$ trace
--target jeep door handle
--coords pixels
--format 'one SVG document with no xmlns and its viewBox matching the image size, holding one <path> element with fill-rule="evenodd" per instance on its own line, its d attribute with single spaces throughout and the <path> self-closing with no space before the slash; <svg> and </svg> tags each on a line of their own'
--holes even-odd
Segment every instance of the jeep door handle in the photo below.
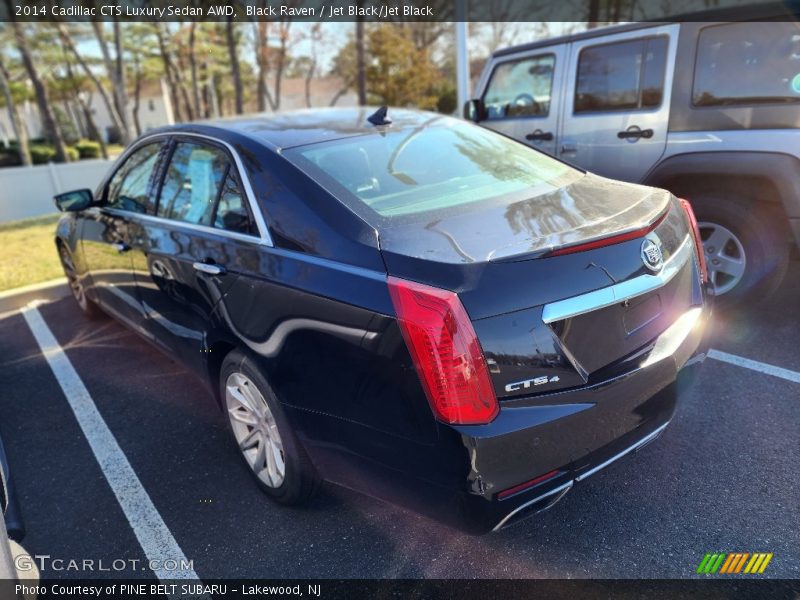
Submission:
<svg viewBox="0 0 800 600">
<path fill-rule="evenodd" d="M 617 137 L 620 139 L 636 139 L 643 138 L 647 139 L 652 138 L 653 134 L 653 130 L 648 128 L 643 130 L 638 128 L 637 126 L 632 126 L 626 130 L 617 132 Z"/>
<path fill-rule="evenodd" d="M 225 273 L 226 269 L 221 265 L 211 263 L 201 262 L 193 262 L 193 268 L 197 271 L 210 275 L 221 275 Z"/>
<path fill-rule="evenodd" d="M 536 129 L 535 131 L 526 135 L 525 138 L 530 141 L 552 141 L 554 138 L 552 132 L 544 132 L 540 129 Z"/>
<path fill-rule="evenodd" d="M 570 141 L 564 141 L 561 146 L 560 153 L 577 153 L 577 143 Z"/>
<path fill-rule="evenodd" d="M 123 242 L 115 242 L 111 244 L 113 248 L 117 250 L 117 252 L 121 254 L 126 252 L 130 250 L 131 248 L 127 243 Z"/>
</svg>

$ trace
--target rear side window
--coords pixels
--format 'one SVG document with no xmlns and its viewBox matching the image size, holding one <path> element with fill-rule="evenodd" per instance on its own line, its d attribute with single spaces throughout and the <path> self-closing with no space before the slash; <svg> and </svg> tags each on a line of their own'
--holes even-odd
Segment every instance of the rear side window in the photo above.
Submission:
<svg viewBox="0 0 800 600">
<path fill-rule="evenodd" d="M 164 144 L 163 141 L 146 145 L 134 151 L 112 177 L 107 188 L 106 202 L 108 207 L 140 213 L 152 212 L 154 205 L 152 198 L 149 194 L 151 181 L 159 154 Z"/>
<path fill-rule="evenodd" d="M 520 117 L 540 117 L 549 115 L 555 63 L 555 55 L 549 54 L 516 61 L 502 63 L 495 67 L 483 99 L 488 119 L 498 119 Z"/>
<path fill-rule="evenodd" d="M 227 156 L 222 150 L 215 147 L 188 142 L 178 142 L 171 157 L 161 190 L 158 207 L 158 216 L 199 225 L 211 226 L 217 198 L 229 166 Z"/>
<path fill-rule="evenodd" d="M 229 231 L 246 234 L 256 234 L 255 226 L 247 208 L 245 199 L 233 169 L 229 166 L 228 173 L 223 183 L 214 217 L 214 227 Z"/>
<path fill-rule="evenodd" d="M 693 90 L 693 103 L 697 106 L 712 106 L 744 104 L 800 102 L 800 30 L 794 22 L 747 22 L 708 27 L 701 31 L 698 42 Z"/>
<path fill-rule="evenodd" d="M 574 113 L 648 109 L 658 107 L 662 102 L 668 40 L 666 36 L 653 37 L 584 48 L 579 56 L 574 106 Z"/>
</svg>

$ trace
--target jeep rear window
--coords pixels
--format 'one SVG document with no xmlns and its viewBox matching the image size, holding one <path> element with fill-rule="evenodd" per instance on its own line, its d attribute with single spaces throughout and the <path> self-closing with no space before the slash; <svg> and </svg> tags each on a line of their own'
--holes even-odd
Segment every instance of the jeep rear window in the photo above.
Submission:
<svg viewBox="0 0 800 600">
<path fill-rule="evenodd" d="M 800 30 L 796 22 L 748 22 L 707 27 L 701 31 L 698 42 L 693 90 L 693 105 L 698 106 L 719 106 L 723 105 L 800 102 Z"/>
<path fill-rule="evenodd" d="M 386 219 L 410 218 L 433 211 L 461 210 L 472 204 L 487 202 L 509 203 L 551 192 L 576 180 L 583 174 L 568 165 L 494 132 L 450 117 L 432 115 L 424 127 L 395 129 L 390 127 L 383 131 L 292 148 L 283 152 L 286 157 L 368 222 L 375 225 Z"/>
</svg>

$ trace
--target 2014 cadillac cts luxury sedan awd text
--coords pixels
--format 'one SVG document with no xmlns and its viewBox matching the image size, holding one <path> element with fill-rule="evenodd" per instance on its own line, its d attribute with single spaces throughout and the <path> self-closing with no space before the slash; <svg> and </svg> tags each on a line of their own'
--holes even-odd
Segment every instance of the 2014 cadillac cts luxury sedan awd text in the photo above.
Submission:
<svg viewBox="0 0 800 600">
<path fill-rule="evenodd" d="M 576 483 L 655 438 L 670 421 L 687 367 L 704 359 L 709 306 L 698 233 L 690 205 L 661 190 L 607 180 L 576 169 L 493 132 L 444 116 L 405 110 L 386 110 L 337 109 L 168 127 L 148 133 L 126 151 L 94 194 L 85 189 L 56 197 L 63 215 L 55 241 L 76 299 L 88 317 L 100 307 L 202 375 L 218 399 L 246 463 L 265 492 L 286 505 L 307 500 L 323 478 L 414 509 L 470 531 L 489 531 L 550 506 Z"/>
</svg>

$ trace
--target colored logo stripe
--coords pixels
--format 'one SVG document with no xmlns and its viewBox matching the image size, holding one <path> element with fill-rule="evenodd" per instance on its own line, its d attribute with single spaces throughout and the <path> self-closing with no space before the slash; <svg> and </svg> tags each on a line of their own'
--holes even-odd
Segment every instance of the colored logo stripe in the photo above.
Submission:
<svg viewBox="0 0 800 600">
<path fill-rule="evenodd" d="M 758 553 L 753 555 L 750 561 L 744 571 L 744 573 L 756 573 L 760 574 L 764 572 L 773 555 L 772 553 Z"/>
<path fill-rule="evenodd" d="M 707 553 L 697 569 L 697 573 L 716 573 L 725 558 L 725 553 Z"/>
<path fill-rule="evenodd" d="M 707 553 L 699 565 L 696 571 L 699 574 L 737 574 L 743 573 L 748 574 L 762 574 L 773 557 L 773 553 L 748 553 L 734 552 L 732 553 Z"/>
</svg>

